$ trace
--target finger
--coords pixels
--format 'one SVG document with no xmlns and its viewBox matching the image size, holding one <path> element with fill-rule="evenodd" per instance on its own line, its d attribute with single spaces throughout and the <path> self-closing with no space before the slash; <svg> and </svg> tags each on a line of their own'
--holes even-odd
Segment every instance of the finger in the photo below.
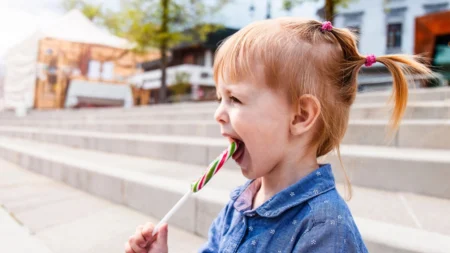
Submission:
<svg viewBox="0 0 450 253">
<path fill-rule="evenodd" d="M 135 253 L 132 249 L 128 241 L 127 243 L 126 241 L 125 246 L 125 253 Z"/>
<path fill-rule="evenodd" d="M 158 236 L 157 237 L 158 241 L 162 240 L 162 242 L 166 242 L 167 244 L 168 236 L 168 225 L 169 224 L 165 223 L 160 227 Z"/>
<path fill-rule="evenodd" d="M 153 242 L 154 241 L 154 237 L 152 235 L 154 229 L 154 225 L 151 223 L 149 222 L 145 224 L 143 229 L 142 231 L 142 235 L 145 239 L 145 240 L 149 242 Z"/>
<path fill-rule="evenodd" d="M 168 252 L 168 226 L 165 222 L 159 229 L 159 231 L 156 237 L 155 248 L 162 252 Z"/>
<path fill-rule="evenodd" d="M 147 241 L 145 239 L 142 234 L 142 230 L 144 226 L 140 225 L 142 226 L 138 226 L 135 232 L 134 239 L 134 241 L 139 247 L 144 248 L 147 246 Z"/>
<path fill-rule="evenodd" d="M 131 236 L 129 240 L 129 244 L 134 253 L 146 253 L 146 252 L 145 248 L 143 248 L 136 244 L 134 236 Z"/>
</svg>

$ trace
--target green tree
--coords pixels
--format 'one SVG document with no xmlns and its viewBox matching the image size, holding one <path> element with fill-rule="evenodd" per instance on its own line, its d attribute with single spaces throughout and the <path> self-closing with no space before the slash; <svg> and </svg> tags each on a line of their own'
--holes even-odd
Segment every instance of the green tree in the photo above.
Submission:
<svg viewBox="0 0 450 253">
<path fill-rule="evenodd" d="M 221 28 L 221 25 L 212 24 L 208 21 L 212 20 L 213 16 L 225 5 L 231 0 L 217 0 L 215 1 L 207 0 L 129 0 L 123 2 L 123 9 L 119 12 L 107 12 L 104 16 L 104 25 L 112 32 L 119 36 L 124 37 L 134 44 L 134 50 L 139 53 L 143 53 L 158 48 L 161 56 L 161 85 L 159 97 L 160 102 L 166 102 L 167 97 L 166 70 L 168 63 L 168 50 L 172 47 L 184 42 L 197 41 L 204 41 L 209 33 Z"/>
<path fill-rule="evenodd" d="M 175 101 L 180 101 L 182 96 L 184 95 L 188 92 L 190 88 L 190 84 L 189 82 L 191 74 L 184 72 L 177 72 L 175 75 L 175 80 L 171 87 L 170 85 L 170 90 L 172 93 L 174 97 Z"/>
<path fill-rule="evenodd" d="M 347 7 L 349 3 L 354 1 L 356 0 L 325 0 L 324 7 L 324 16 L 325 20 L 333 22 L 334 21 L 334 17 L 336 14 L 337 7 L 341 6 L 345 8 Z M 283 0 L 283 9 L 289 11 L 295 6 L 303 3 L 313 1 L 317 2 L 319 0 Z"/>
<path fill-rule="evenodd" d="M 172 47 L 184 42 L 196 41 L 200 42 L 206 40 L 208 34 L 223 27 L 217 24 L 212 24 L 213 16 L 232 0 L 126 0 L 122 1 L 122 7 L 120 11 L 103 10 L 101 5 L 96 5 L 83 0 L 63 0 L 63 5 L 64 9 L 69 10 L 75 8 L 79 9 L 89 18 L 104 26 L 115 35 L 128 39 L 132 44 L 134 53 L 145 53 L 151 50 L 159 49 L 161 57 L 161 87 L 159 97 L 160 102 L 166 102 L 167 97 L 166 70 L 168 63 L 168 50 Z"/>
<path fill-rule="evenodd" d="M 102 5 L 100 4 L 95 4 L 81 0 L 64 0 L 62 3 L 62 7 L 65 11 L 69 11 L 73 9 L 77 9 L 81 11 L 89 20 L 94 21 L 95 21 L 102 18 Z"/>
</svg>

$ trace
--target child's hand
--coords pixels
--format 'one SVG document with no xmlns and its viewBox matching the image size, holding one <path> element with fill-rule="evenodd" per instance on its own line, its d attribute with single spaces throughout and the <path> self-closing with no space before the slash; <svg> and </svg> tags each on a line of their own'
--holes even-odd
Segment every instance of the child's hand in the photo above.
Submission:
<svg viewBox="0 0 450 253">
<path fill-rule="evenodd" d="M 153 223 L 148 222 L 144 226 L 140 226 L 136 229 L 136 233 L 130 237 L 127 243 L 125 243 L 125 253 L 168 253 L 167 237 L 168 233 L 168 228 L 167 224 L 162 225 L 159 229 L 158 233 L 154 237 L 152 234 L 154 227 Z"/>
</svg>

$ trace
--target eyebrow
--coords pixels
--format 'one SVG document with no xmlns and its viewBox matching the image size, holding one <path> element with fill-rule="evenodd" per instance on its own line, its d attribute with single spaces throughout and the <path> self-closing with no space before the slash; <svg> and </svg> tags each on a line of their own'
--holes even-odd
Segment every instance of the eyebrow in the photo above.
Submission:
<svg viewBox="0 0 450 253">
<path fill-rule="evenodd" d="M 230 89 L 225 87 L 226 88 L 222 88 L 225 90 L 225 94 L 230 94 L 231 92 L 231 90 Z M 219 90 L 220 89 L 216 88 L 216 96 L 219 97 Z"/>
</svg>

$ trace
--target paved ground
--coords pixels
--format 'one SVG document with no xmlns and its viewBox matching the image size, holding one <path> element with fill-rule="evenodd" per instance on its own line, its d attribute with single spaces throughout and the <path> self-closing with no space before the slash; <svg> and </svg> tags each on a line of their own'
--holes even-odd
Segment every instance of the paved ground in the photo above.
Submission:
<svg viewBox="0 0 450 253">
<path fill-rule="evenodd" d="M 40 175 L 34 174 L 6 161 L 0 160 L 0 252 L 17 253 L 27 252 L 40 253 L 62 252 L 66 253 L 123 252 L 123 244 L 134 231 L 137 225 L 150 221 L 156 224 L 157 220 L 128 208 L 91 196 L 85 193 Z M 195 252 L 205 239 L 187 233 L 172 226 L 169 230 L 169 245 L 171 253 L 178 253 Z"/>
<path fill-rule="evenodd" d="M 24 227 L 9 213 L 4 208 L 0 208 L 0 247 L 2 252 L 27 253 L 31 252 L 38 253 L 51 253 L 52 251 L 40 240 L 34 236 L 30 234 L 28 230 Z"/>
</svg>

